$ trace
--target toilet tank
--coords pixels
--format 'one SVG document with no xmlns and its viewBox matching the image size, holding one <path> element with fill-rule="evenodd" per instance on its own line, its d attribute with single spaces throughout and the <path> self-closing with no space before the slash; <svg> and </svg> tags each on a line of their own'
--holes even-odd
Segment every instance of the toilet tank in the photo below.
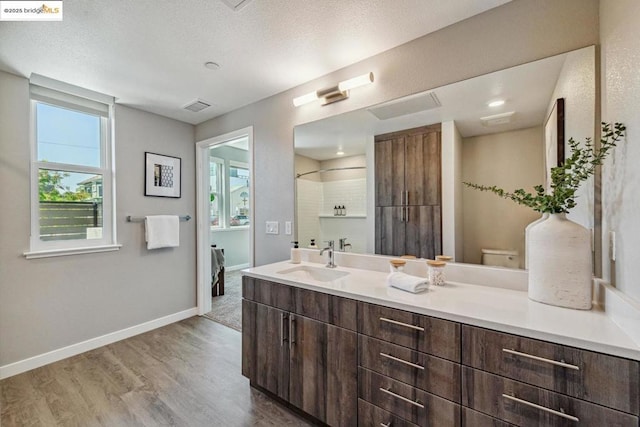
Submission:
<svg viewBox="0 0 640 427">
<path fill-rule="evenodd" d="M 520 262 L 518 251 L 510 250 L 488 249 L 482 249 L 482 264 L 485 265 L 497 266 L 511 268 L 519 268 Z"/>
</svg>

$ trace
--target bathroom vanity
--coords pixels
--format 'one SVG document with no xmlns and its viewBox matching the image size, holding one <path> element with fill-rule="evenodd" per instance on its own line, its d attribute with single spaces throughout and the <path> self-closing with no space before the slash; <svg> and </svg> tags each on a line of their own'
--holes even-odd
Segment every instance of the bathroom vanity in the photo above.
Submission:
<svg viewBox="0 0 640 427">
<path fill-rule="evenodd" d="M 455 282 L 415 295 L 385 286 L 388 258 L 362 255 L 361 268 L 339 266 L 354 263 L 353 256 L 337 259 L 338 268 L 330 270 L 318 262 L 278 263 L 245 270 L 243 280 L 243 373 L 253 385 L 324 423 L 334 426 L 484 426 L 539 425 L 638 426 L 640 411 L 640 347 L 600 309 L 579 312 L 529 301 L 525 290 Z M 418 275 L 424 262 L 414 261 L 409 270 Z M 306 258 L 316 262 L 312 250 Z"/>
</svg>

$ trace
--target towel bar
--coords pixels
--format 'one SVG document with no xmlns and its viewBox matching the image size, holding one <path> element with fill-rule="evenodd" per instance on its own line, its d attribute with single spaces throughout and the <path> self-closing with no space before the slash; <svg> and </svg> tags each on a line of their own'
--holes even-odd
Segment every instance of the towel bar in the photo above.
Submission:
<svg viewBox="0 0 640 427">
<path fill-rule="evenodd" d="M 143 222 L 145 221 L 145 217 L 138 217 L 130 215 L 126 217 L 127 222 Z M 181 221 L 188 221 L 192 218 L 191 217 L 190 215 L 186 215 L 184 216 L 180 216 L 179 219 Z"/>
</svg>

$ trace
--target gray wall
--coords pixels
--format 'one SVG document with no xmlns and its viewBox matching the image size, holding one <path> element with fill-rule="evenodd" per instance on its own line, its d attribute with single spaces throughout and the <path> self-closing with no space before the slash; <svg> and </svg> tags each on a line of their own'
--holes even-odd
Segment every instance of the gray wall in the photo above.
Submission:
<svg viewBox="0 0 640 427">
<path fill-rule="evenodd" d="M 264 221 L 271 220 L 292 221 L 294 213 L 294 179 L 293 126 L 356 109 L 512 66 L 598 43 L 598 0 L 515 0 L 509 3 L 345 68 L 300 86 L 196 126 L 196 140 L 199 141 L 248 126 L 254 125 L 254 172 L 257 177 L 255 189 L 255 222 L 256 226 L 255 261 L 257 266 L 289 257 L 290 235 L 264 235 Z M 292 105 L 292 98 L 316 89 L 332 86 L 341 81 L 371 71 L 375 73 L 375 84 L 352 91 L 350 99 L 324 107 L 314 103 L 297 108 Z"/>
<path fill-rule="evenodd" d="M 1 366 L 195 307 L 196 303 L 195 221 L 181 224 L 180 248 L 148 251 L 144 247 L 144 224 L 124 222 L 126 215 L 167 214 L 195 214 L 195 159 L 193 126 L 122 106 L 116 106 L 116 195 L 118 240 L 123 246 L 120 251 L 27 260 L 21 254 L 29 249 L 30 220 L 29 204 L 29 93 L 28 80 L 0 71 L 0 198 L 3 202 L 0 211 L 0 365 Z M 144 197 L 144 151 L 182 157 L 182 199 Z"/>
</svg>

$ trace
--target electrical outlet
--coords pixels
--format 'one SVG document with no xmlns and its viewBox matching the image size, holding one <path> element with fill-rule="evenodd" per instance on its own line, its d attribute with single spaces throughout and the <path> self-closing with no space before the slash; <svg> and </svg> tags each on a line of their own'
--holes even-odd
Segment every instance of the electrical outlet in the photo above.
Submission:
<svg viewBox="0 0 640 427">
<path fill-rule="evenodd" d="M 286 221 L 285 224 L 285 234 L 287 235 L 291 235 L 292 233 L 292 225 L 291 221 Z"/>
<path fill-rule="evenodd" d="M 275 235 L 279 234 L 279 223 L 276 221 L 267 221 L 266 224 L 266 234 L 275 234 Z"/>
</svg>

